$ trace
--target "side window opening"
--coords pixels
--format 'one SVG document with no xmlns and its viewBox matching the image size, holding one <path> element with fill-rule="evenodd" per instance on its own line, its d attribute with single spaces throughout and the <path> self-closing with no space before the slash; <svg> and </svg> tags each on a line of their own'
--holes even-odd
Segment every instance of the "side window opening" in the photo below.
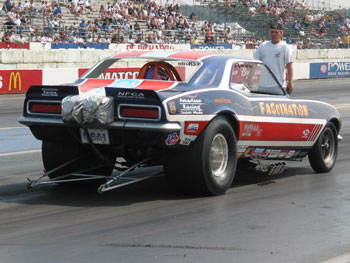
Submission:
<svg viewBox="0 0 350 263">
<path fill-rule="evenodd" d="M 241 91 L 253 93 L 269 94 L 278 95 L 283 95 L 285 94 L 283 90 L 280 85 L 271 73 L 269 69 L 262 63 L 248 62 L 239 62 L 234 64 L 231 76 L 230 84 L 231 88 L 239 87 L 240 92 Z M 240 86 L 237 86 L 237 84 L 241 84 Z M 243 83 L 244 87 L 242 88 Z"/>
</svg>

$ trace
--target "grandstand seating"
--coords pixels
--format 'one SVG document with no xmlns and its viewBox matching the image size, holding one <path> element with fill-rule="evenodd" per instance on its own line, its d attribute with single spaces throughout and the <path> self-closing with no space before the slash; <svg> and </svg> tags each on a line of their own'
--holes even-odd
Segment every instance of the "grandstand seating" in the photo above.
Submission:
<svg viewBox="0 0 350 263">
<path fill-rule="evenodd" d="M 243 5 L 240 0 L 228 6 L 226 1 L 220 0 L 198 0 L 192 5 L 180 5 L 180 10 L 187 18 L 191 12 L 195 11 L 198 16 L 198 21 L 189 21 L 194 23 L 199 33 L 198 38 L 202 44 L 204 41 L 204 34 L 199 30 L 204 20 L 214 22 L 218 21 L 225 26 L 233 23 L 237 23 L 245 29 L 248 33 L 243 34 L 243 32 L 236 34 L 238 38 L 245 37 L 255 37 L 253 38 L 263 37 L 268 38 L 268 24 L 274 17 L 271 15 L 267 15 L 259 11 L 255 16 L 251 15 L 247 7 Z M 78 17 L 72 13 L 62 0 L 59 3 L 62 8 L 62 15 L 61 22 L 67 32 L 74 23 L 79 24 L 83 18 L 87 21 L 96 19 L 100 19 L 99 9 L 101 5 L 105 4 L 107 0 L 92 0 L 91 5 L 95 12 L 86 10 L 84 14 Z M 323 37 L 319 36 L 310 37 L 307 33 L 304 38 L 311 38 L 310 42 L 318 42 L 322 43 L 322 47 L 329 47 L 330 43 L 334 40 L 337 33 L 335 30 L 335 23 L 333 23 L 327 35 Z M 37 13 L 31 17 L 32 25 L 43 32 L 48 23 L 41 13 Z M 291 27 L 291 22 L 285 23 L 285 36 L 289 36 L 298 40 L 299 36 Z M 145 20 L 139 20 L 138 22 L 144 35 L 147 35 L 150 29 L 147 26 Z M 308 10 L 296 9 L 296 19 L 300 22 Z M 96 40 L 98 35 L 108 35 L 111 39 L 111 34 L 99 29 L 93 36 Z M 2 13 L 0 16 L 0 23 L 3 24 L 8 20 L 6 14 Z M 217 43 L 224 43 L 224 38 L 217 37 Z M 173 36 L 178 34 L 179 30 L 171 31 Z M 189 42 L 189 39 L 181 39 L 182 42 Z M 125 40 L 128 36 L 128 33 L 123 33 Z M 135 23 L 136 19 L 132 19 L 131 24 Z M 59 35 L 56 30 L 52 35 Z M 37 0 L 35 2 L 38 7 L 39 1 Z M 30 32 L 23 32 L 28 36 Z M 19 0 L 15 0 L 16 5 Z M 181 3 L 180 0 L 174 2 Z M 336 12 L 332 12 L 336 16 Z"/>
</svg>

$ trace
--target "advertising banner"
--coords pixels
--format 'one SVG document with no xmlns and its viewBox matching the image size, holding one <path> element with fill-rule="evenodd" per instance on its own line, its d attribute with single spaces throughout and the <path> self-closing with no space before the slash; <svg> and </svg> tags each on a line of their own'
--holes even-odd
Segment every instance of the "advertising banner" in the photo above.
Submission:
<svg viewBox="0 0 350 263">
<path fill-rule="evenodd" d="M 350 62 L 327 62 L 323 63 L 310 63 L 310 78 L 333 78 L 350 77 Z"/>
<path fill-rule="evenodd" d="M 88 48 L 93 49 L 109 49 L 109 44 L 101 43 L 97 43 L 93 44 L 89 43 L 82 44 L 74 43 L 52 43 L 51 45 L 51 49 L 84 49 Z"/>
<path fill-rule="evenodd" d="M 32 85 L 42 85 L 42 70 L 0 70 L 0 94 L 23 93 L 27 92 L 28 88 Z"/>
<path fill-rule="evenodd" d="M 0 49 L 29 49 L 30 45 L 29 42 L 23 43 L 24 44 L 18 43 L 12 43 L 4 42 L 0 42 Z"/>
<path fill-rule="evenodd" d="M 189 50 L 191 45 L 187 44 L 150 44 L 144 43 L 142 44 L 112 44 L 110 45 L 110 49 L 111 49 L 123 52 L 124 51 L 162 51 L 183 50 Z"/>
<path fill-rule="evenodd" d="M 206 50 L 217 50 L 232 49 L 232 45 L 230 44 L 217 44 L 213 45 L 205 44 L 200 44 L 198 45 L 191 45 L 191 49 Z"/>
</svg>

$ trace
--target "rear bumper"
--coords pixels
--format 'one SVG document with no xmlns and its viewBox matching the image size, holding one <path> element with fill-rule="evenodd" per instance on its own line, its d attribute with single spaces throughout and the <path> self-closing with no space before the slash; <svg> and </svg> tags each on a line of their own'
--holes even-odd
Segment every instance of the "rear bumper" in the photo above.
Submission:
<svg viewBox="0 0 350 263">
<path fill-rule="evenodd" d="M 131 129 L 149 131 L 180 132 L 181 128 L 180 124 L 176 123 L 167 123 L 145 122 L 125 120 L 126 121 L 115 121 L 110 124 L 106 125 L 88 125 L 88 127 L 94 128 L 109 129 L 107 130 L 114 129 Z M 80 127 L 82 126 L 71 124 L 66 124 L 60 119 L 36 117 L 21 117 L 18 122 L 29 127 L 34 126 L 55 126 L 68 127 L 66 126 L 75 127 Z"/>
<path fill-rule="evenodd" d="M 116 121 L 107 125 L 88 125 L 83 128 L 91 128 L 108 130 L 110 145 L 138 145 L 165 146 L 164 142 L 169 134 L 175 133 L 180 134 L 181 126 L 177 123 L 163 123 L 141 122 L 126 120 L 128 121 Z M 75 124 L 66 124 L 61 119 L 30 117 L 20 117 L 19 122 L 29 127 L 34 136 L 39 140 L 48 141 L 56 141 L 70 143 L 68 142 L 82 143 L 80 134 L 82 126 Z"/>
</svg>

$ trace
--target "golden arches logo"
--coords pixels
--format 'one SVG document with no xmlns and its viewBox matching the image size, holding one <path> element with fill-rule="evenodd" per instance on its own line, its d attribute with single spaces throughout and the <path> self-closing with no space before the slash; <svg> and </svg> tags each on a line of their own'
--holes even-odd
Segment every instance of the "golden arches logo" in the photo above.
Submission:
<svg viewBox="0 0 350 263">
<path fill-rule="evenodd" d="M 12 89 L 17 89 L 18 86 L 18 90 L 21 91 L 22 89 L 22 85 L 21 76 L 19 72 L 11 72 L 10 78 L 9 81 L 9 91 L 13 90 L 11 89 L 14 88 Z"/>
</svg>

